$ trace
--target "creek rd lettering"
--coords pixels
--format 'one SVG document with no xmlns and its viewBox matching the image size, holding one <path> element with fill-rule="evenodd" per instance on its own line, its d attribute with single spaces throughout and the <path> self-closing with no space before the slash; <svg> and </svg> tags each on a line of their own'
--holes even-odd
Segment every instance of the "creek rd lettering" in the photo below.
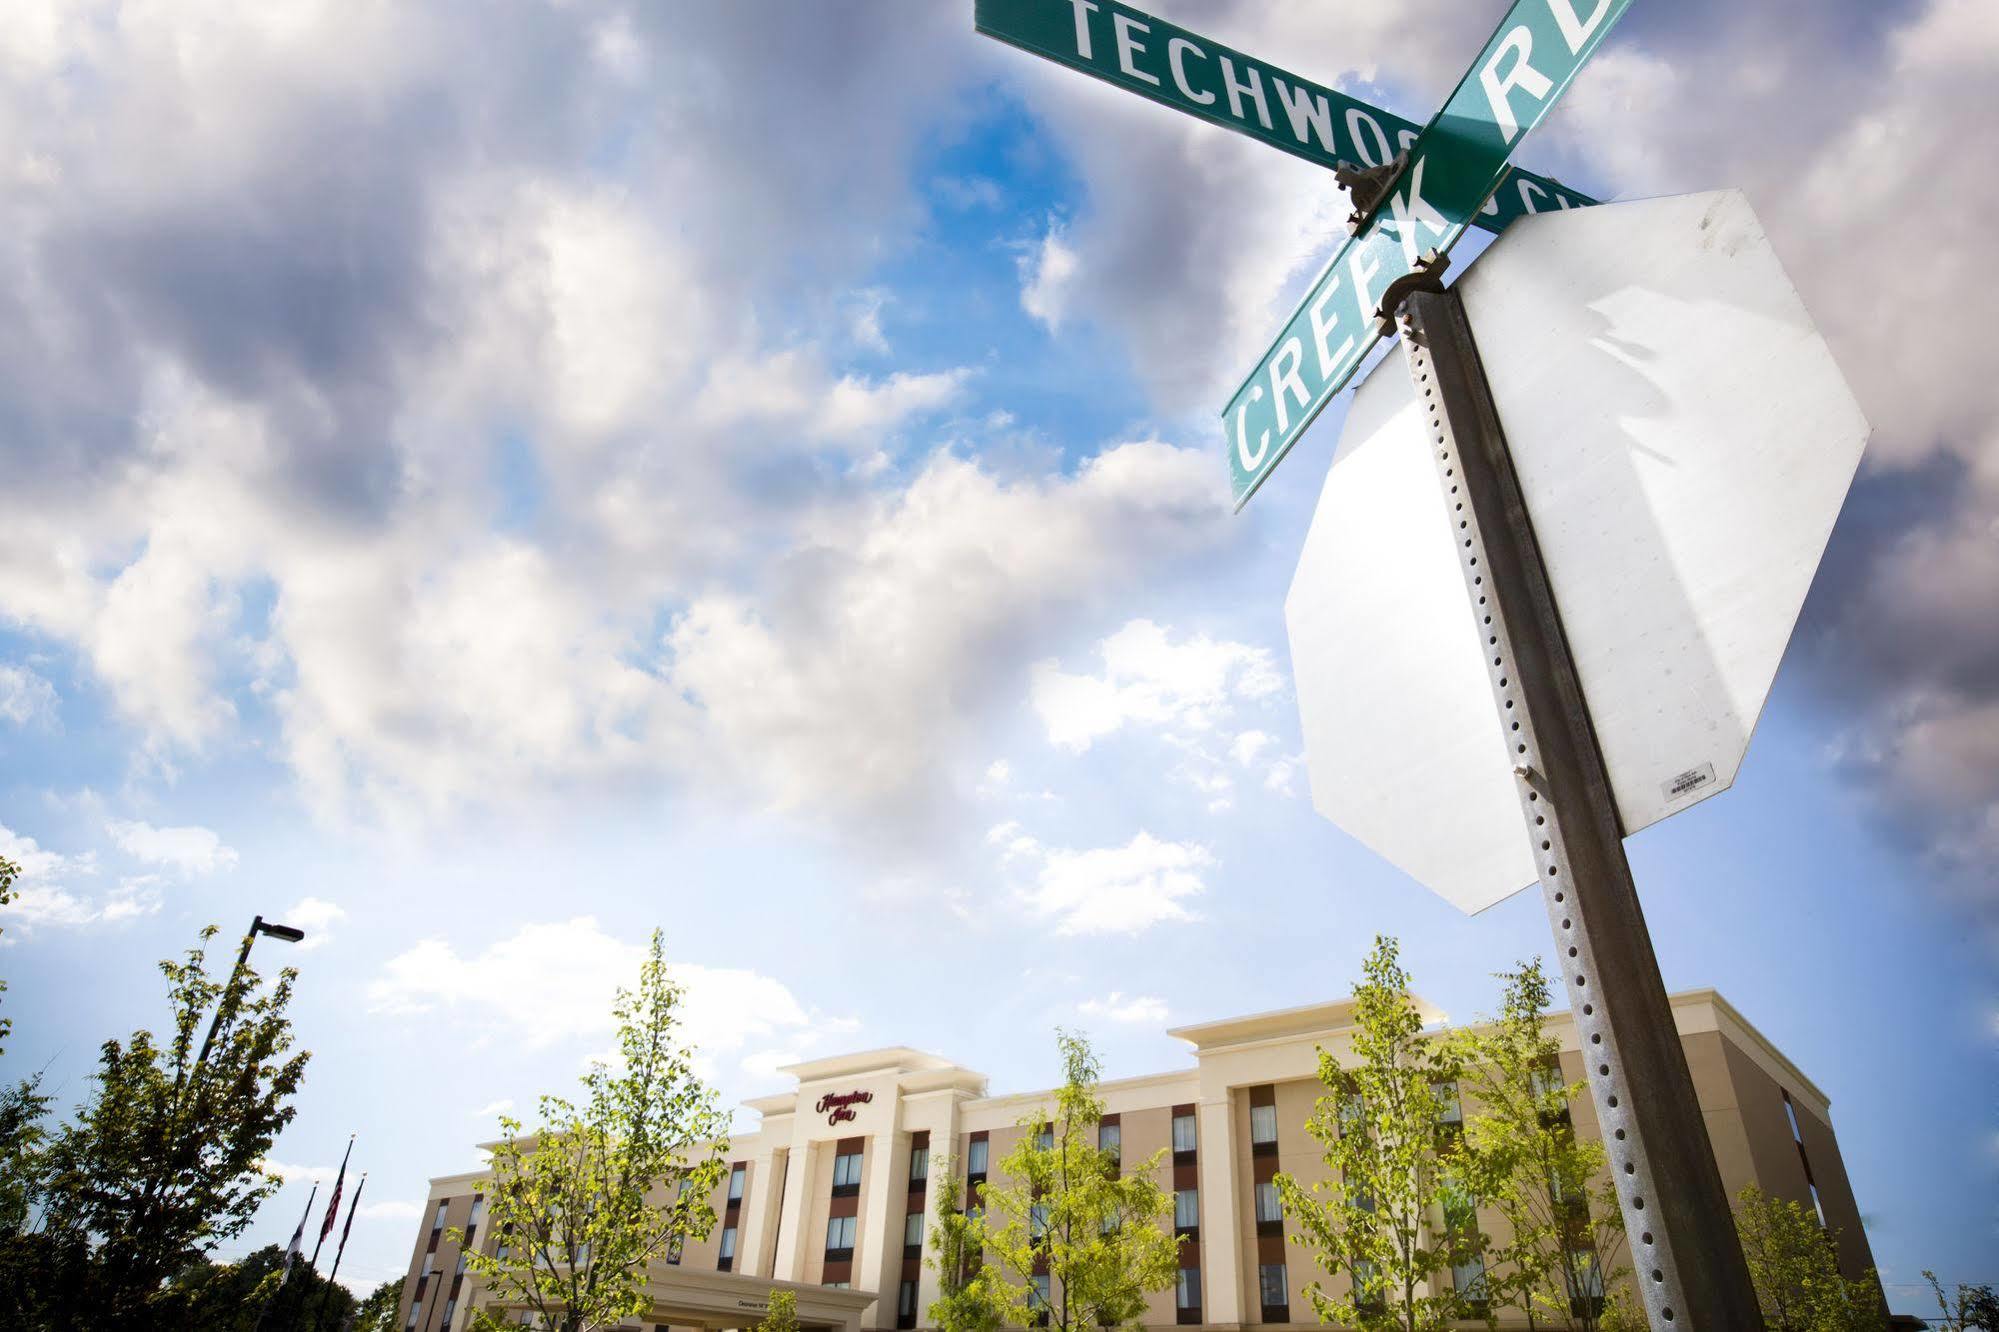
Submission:
<svg viewBox="0 0 1999 1332">
<path fill-rule="evenodd" d="M 1424 253 L 1444 254 L 1489 204 L 1507 176 L 1510 151 L 1547 113 L 1631 0 L 1518 0 L 1430 125 L 1414 140 L 1407 165 L 1365 226 L 1336 251 L 1271 346 L 1229 401 L 1222 415 L 1232 492 L 1239 510 L 1331 398 L 1345 386 L 1382 334 L 1379 299 L 1390 283 L 1415 271 Z"/>
<path fill-rule="evenodd" d="M 982 33 L 1196 117 L 1236 131 L 1330 170 L 1342 162 L 1379 167 L 1416 144 L 1422 126 L 1114 0 L 975 0 L 975 26 Z M 1544 177 L 1518 171 L 1506 188 L 1492 195 L 1474 220 L 1477 225 L 1497 233 L 1516 216 L 1550 209 L 1586 206 L 1596 201 Z"/>
</svg>

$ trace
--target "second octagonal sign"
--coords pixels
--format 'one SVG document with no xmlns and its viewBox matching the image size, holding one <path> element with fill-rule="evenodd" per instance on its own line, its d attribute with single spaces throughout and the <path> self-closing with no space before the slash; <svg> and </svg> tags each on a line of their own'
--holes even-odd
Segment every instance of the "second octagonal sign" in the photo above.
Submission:
<svg viewBox="0 0 1999 1332">
<path fill-rule="evenodd" d="M 1725 190 L 1538 215 L 1516 221 L 1458 283 L 1543 555 L 1627 835 L 1720 791 L 1732 783 L 1865 444 L 1869 426 L 1743 195 Z M 1479 911 L 1537 880 L 1446 514 L 1404 365 L 1393 356 L 1356 393 L 1285 605 L 1314 806 L 1359 840 L 1466 911 Z"/>
</svg>

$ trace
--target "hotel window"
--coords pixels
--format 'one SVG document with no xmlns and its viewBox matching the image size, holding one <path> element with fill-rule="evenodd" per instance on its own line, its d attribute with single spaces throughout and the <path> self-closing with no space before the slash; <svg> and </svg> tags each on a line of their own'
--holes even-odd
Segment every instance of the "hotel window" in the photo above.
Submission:
<svg viewBox="0 0 1999 1332">
<path fill-rule="evenodd" d="M 1364 1308 L 1379 1309 L 1385 1304 L 1385 1291 L 1374 1263 L 1363 1260 L 1352 1263 L 1352 1284 L 1353 1304 Z"/>
<path fill-rule="evenodd" d="M 968 1143 L 967 1160 L 968 1175 L 974 1177 L 982 1177 L 987 1173 L 988 1163 L 989 1143 L 986 1138 L 975 1138 Z"/>
<path fill-rule="evenodd" d="M 721 1233 L 718 1257 L 724 1260 L 731 1260 L 735 1255 L 737 1246 L 738 1228 L 734 1226 L 727 1226 Z"/>
<path fill-rule="evenodd" d="M 467 1225 L 468 1233 L 482 1221 L 484 1210 L 484 1202 L 483 1195 L 475 1195 L 472 1203 Z"/>
<path fill-rule="evenodd" d="M 423 1264 L 420 1273 L 420 1277 L 426 1277 L 432 1272 L 434 1265 L 434 1252 L 427 1252 L 424 1256 Z"/>
<path fill-rule="evenodd" d="M 1183 1311 L 1199 1309 L 1201 1302 L 1199 1268 L 1181 1268 L 1178 1272 L 1176 1291 L 1176 1308 Z"/>
<path fill-rule="evenodd" d="M 851 1285 L 851 1281 L 835 1281 L 823 1283 L 824 1288 L 842 1290 L 850 1289 Z"/>
<path fill-rule="evenodd" d="M 467 1254 L 461 1250 L 456 1263 L 454 1276 L 462 1276 L 467 1269 Z"/>
<path fill-rule="evenodd" d="M 1486 1271 L 1482 1256 L 1474 1254 L 1465 1261 L 1451 1264 L 1453 1288 L 1458 1294 L 1475 1302 L 1482 1302 L 1487 1298 Z"/>
<path fill-rule="evenodd" d="M 1099 1125 L 1098 1136 L 1098 1144 L 1099 1150 L 1110 1154 L 1114 1164 L 1119 1161 L 1121 1153 L 1121 1123 L 1104 1123 Z"/>
<path fill-rule="evenodd" d="M 897 1308 L 898 1314 L 897 1323 L 899 1328 L 911 1328 L 915 1327 L 918 1295 L 917 1281 L 904 1279 L 899 1283 Z"/>
<path fill-rule="evenodd" d="M 1194 1189 L 1179 1189 L 1175 1195 L 1175 1226 L 1177 1230 L 1193 1230 L 1199 1227 L 1199 1218 L 1198 1191 Z"/>
<path fill-rule="evenodd" d="M 1260 1223 L 1282 1222 L 1281 1202 L 1278 1189 L 1273 1180 L 1256 1183 L 1255 1190 L 1255 1218 Z"/>
<path fill-rule="evenodd" d="M 851 1216 L 829 1218 L 825 1247 L 828 1255 L 839 1253 L 843 1255 L 850 1255 L 854 1247 L 856 1228 L 856 1218 Z"/>
<path fill-rule="evenodd" d="M 1037 1242 L 1046 1237 L 1049 1229 L 1049 1210 L 1046 1204 L 1036 1202 L 1030 1206 L 1029 1227 L 1030 1240 Z"/>
<path fill-rule="evenodd" d="M 1267 1312 L 1288 1308 L 1287 1272 L 1284 1264 L 1261 1264 L 1258 1269 L 1261 1304 Z"/>
<path fill-rule="evenodd" d="M 837 1155 L 834 1162 L 833 1185 L 835 1196 L 841 1196 L 841 1189 L 857 1193 L 861 1180 L 863 1156 L 859 1151 Z"/>
<path fill-rule="evenodd" d="M 439 1201 L 433 1221 L 433 1231 L 441 1229 L 444 1224 L 449 1200 Z"/>
<path fill-rule="evenodd" d="M 450 1328 L 454 1316 L 456 1303 L 455 1298 L 446 1302 L 441 1322 L 441 1328 Z"/>
<path fill-rule="evenodd" d="M 727 1198 L 728 1202 L 740 1202 L 743 1198 L 746 1175 L 746 1166 L 739 1164 L 732 1168 L 729 1180 Z"/>
<path fill-rule="evenodd" d="M 406 1331 L 415 1328 L 422 1311 L 422 1301 L 420 1297 L 413 1300 L 408 1318 L 405 1324 Z"/>
<path fill-rule="evenodd" d="M 1030 1308 L 1037 1310 L 1040 1317 L 1045 1317 L 1050 1304 L 1050 1275 L 1046 1273 L 1036 1273 L 1031 1276 L 1030 1299 Z"/>
<path fill-rule="evenodd" d="M 904 1238 L 905 1256 L 919 1256 L 923 1237 L 923 1213 L 917 1211 L 907 1212 L 905 1219 Z"/>
<path fill-rule="evenodd" d="M 926 1181 L 928 1168 L 928 1143 L 912 1147 L 910 1162 L 909 1178 L 912 1184 Z"/>
<path fill-rule="evenodd" d="M 1463 1122 L 1462 1103 L 1458 1083 L 1451 1081 L 1432 1084 L 1431 1091 L 1437 1107 L 1437 1117 L 1440 1124 L 1461 1127 Z"/>
<path fill-rule="evenodd" d="M 1193 1113 L 1174 1115 L 1172 1123 L 1172 1146 L 1176 1157 L 1182 1154 L 1194 1154 L 1197 1145 L 1196 1118 Z"/>
<path fill-rule="evenodd" d="M 1364 1101 L 1358 1093 L 1349 1093 L 1342 1097 L 1338 1112 L 1338 1117 L 1341 1134 L 1345 1135 L 1360 1130 L 1364 1131 L 1364 1123 L 1366 1110 Z"/>
<path fill-rule="evenodd" d="M 1602 1274 L 1594 1252 L 1590 1250 L 1574 1250 L 1568 1256 L 1568 1279 L 1572 1314 L 1578 1317 L 1587 1317 L 1600 1314 L 1604 1306 L 1605 1288 Z"/>
<path fill-rule="evenodd" d="M 1043 1124 L 1037 1133 L 1037 1146 L 1040 1151 L 1052 1151 L 1054 1144 L 1054 1132 L 1052 1124 Z"/>
<path fill-rule="evenodd" d="M 1277 1114 L 1275 1104 L 1252 1106 L 1250 1112 L 1252 1144 L 1256 1146 L 1268 1145 L 1273 1146 L 1277 1143 Z"/>
</svg>

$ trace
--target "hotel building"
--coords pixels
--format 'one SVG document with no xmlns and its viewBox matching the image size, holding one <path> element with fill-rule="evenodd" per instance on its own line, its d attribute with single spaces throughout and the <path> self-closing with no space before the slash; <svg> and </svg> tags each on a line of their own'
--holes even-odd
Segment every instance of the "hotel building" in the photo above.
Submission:
<svg viewBox="0 0 1999 1332">
<path fill-rule="evenodd" d="M 653 1308 L 637 1328 L 740 1328 L 757 1322 L 774 1288 L 795 1288 L 803 1327 L 909 1330 L 926 1326 L 938 1275 L 923 1263 L 923 1239 L 935 1221 L 938 1172 L 947 1167 L 976 1190 L 1053 1097 L 1047 1091 L 992 1096 L 983 1074 L 907 1047 L 812 1060 L 787 1068 L 796 1090 L 747 1102 L 761 1123 L 728 1143 L 729 1170 L 712 1201 L 717 1221 L 710 1235 L 649 1275 Z M 1270 1181 L 1281 1170 L 1307 1184 L 1325 1176 L 1320 1146 L 1304 1129 L 1321 1087 L 1316 1077 L 1318 1048 L 1351 1062 L 1352 1004 L 1343 1001 L 1181 1027 L 1169 1033 L 1191 1046 L 1191 1065 L 1175 1071 L 1102 1082 L 1104 1140 L 1132 1164 L 1166 1148 L 1160 1178 L 1176 1198 L 1170 1223 L 1183 1238 L 1177 1285 L 1151 1297 L 1147 1327 L 1317 1327 L 1305 1288 L 1321 1276 L 1307 1249 L 1290 1242 Z M 1841 1267 L 1857 1278 L 1873 1261 L 1821 1091 L 1716 992 L 1701 989 L 1672 996 L 1672 1007 L 1724 1185 L 1731 1195 L 1749 1183 L 1812 1207 L 1837 1234 Z M 447 1233 L 456 1226 L 487 1251 L 496 1240 L 483 1226 L 482 1174 L 434 1179 L 404 1288 L 398 1326 L 409 1332 L 458 1332 L 481 1295 Z M 1564 1012 L 1547 1018 L 1569 1080 L 1584 1076 L 1573 1024 Z M 1587 1095 L 1571 1106 L 1577 1134 L 1599 1133 Z M 1468 1281 L 1478 1274 L 1444 1270 L 1436 1281 Z M 1501 1325 L 1526 1324 L 1501 1310 Z M 1422 1003 L 1427 1022 L 1444 1016 Z"/>
</svg>

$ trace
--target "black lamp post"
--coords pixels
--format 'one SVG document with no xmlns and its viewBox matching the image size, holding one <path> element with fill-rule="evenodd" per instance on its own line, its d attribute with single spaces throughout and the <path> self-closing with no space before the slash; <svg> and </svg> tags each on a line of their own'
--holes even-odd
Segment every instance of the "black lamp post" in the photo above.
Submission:
<svg viewBox="0 0 1999 1332">
<path fill-rule="evenodd" d="M 208 1030 L 203 1044 L 191 1071 L 190 1083 L 196 1078 L 210 1052 L 239 976 L 246 967 L 251 948 L 258 935 L 262 934 L 293 943 L 301 942 L 305 936 L 304 930 L 267 921 L 260 914 L 255 916 L 245 936 L 222 1000 Z"/>
</svg>

